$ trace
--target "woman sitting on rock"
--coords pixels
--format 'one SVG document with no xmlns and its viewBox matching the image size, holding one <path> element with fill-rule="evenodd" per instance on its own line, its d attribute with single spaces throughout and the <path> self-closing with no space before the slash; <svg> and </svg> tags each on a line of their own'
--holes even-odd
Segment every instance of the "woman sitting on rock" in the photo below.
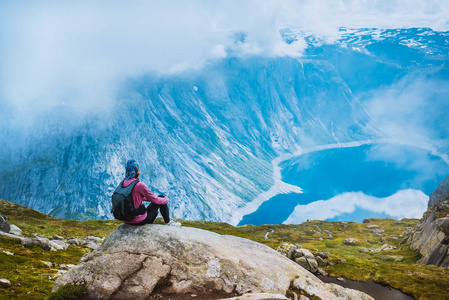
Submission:
<svg viewBox="0 0 449 300">
<path fill-rule="evenodd" d="M 124 222 L 131 225 L 137 225 L 152 224 L 155 220 L 158 214 L 158 211 L 160 211 L 166 225 L 173 226 L 181 226 L 181 223 L 170 220 L 169 214 L 168 201 L 168 197 L 164 196 L 155 196 L 144 183 L 139 181 L 133 189 L 132 196 L 134 207 L 137 208 L 142 204 L 142 201 L 152 202 L 146 207 L 146 212 L 143 214 L 137 215 L 133 220 Z M 123 182 L 123 187 L 127 187 L 135 181 L 139 180 L 140 170 L 138 163 L 133 158 L 127 162 L 125 179 Z"/>
</svg>

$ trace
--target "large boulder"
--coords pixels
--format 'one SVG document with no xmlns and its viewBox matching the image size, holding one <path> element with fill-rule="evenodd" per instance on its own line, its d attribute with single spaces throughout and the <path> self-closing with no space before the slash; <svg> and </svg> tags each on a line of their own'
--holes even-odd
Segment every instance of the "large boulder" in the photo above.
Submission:
<svg viewBox="0 0 449 300">
<path fill-rule="evenodd" d="M 152 295 L 194 295 L 221 295 L 207 298 L 210 299 L 227 298 L 250 293 L 267 293 L 285 295 L 292 285 L 297 292 L 298 289 L 323 299 L 339 299 L 343 293 L 347 299 L 373 299 L 359 291 L 340 288 L 322 282 L 315 276 L 286 257 L 266 246 L 249 240 L 232 236 L 221 235 L 200 229 L 183 227 L 179 228 L 161 225 L 132 226 L 124 224 L 110 234 L 98 250 L 93 251 L 82 258 L 80 264 L 58 278 L 55 282 L 53 292 L 65 284 L 85 285 L 89 299 L 146 299 Z"/>
</svg>

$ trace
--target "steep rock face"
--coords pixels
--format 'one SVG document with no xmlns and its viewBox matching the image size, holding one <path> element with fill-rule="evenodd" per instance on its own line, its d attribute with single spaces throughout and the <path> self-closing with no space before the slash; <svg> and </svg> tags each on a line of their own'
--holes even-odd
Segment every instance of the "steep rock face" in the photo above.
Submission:
<svg viewBox="0 0 449 300">
<path fill-rule="evenodd" d="M 442 180 L 436 190 L 430 195 L 428 204 L 428 208 L 432 207 L 440 203 L 444 200 L 449 196 L 449 177 Z"/>
<path fill-rule="evenodd" d="M 440 203 L 430 208 L 424 213 L 423 217 L 413 230 L 408 240 L 410 244 L 411 249 L 419 251 L 422 257 L 417 263 L 424 264 L 431 264 L 446 268 L 449 268 L 449 200 L 445 200 Z"/>
<path fill-rule="evenodd" d="M 86 284 L 89 299 L 146 299 L 156 290 L 158 294 L 167 295 L 174 294 L 223 295 L 228 297 L 250 293 L 269 293 L 285 295 L 291 285 L 323 299 L 336 299 L 340 297 L 347 299 L 372 299 L 359 291 L 345 289 L 339 286 L 324 283 L 301 267 L 267 246 L 244 239 L 231 236 L 225 236 L 194 228 L 177 228 L 160 225 L 148 225 L 137 227 L 122 224 L 118 229 L 111 233 L 98 250 L 90 253 L 81 259 L 81 263 L 57 279 L 52 290 L 56 290 L 64 284 Z"/>
<path fill-rule="evenodd" d="M 423 256 L 417 263 L 424 264 L 431 264 L 446 268 L 449 268 L 449 178 L 446 178 L 441 182 L 436 190 L 431 194 L 428 205 L 429 209 L 424 213 L 422 218 L 409 235 L 407 241 L 410 245 L 411 249 L 418 251 Z"/>
</svg>

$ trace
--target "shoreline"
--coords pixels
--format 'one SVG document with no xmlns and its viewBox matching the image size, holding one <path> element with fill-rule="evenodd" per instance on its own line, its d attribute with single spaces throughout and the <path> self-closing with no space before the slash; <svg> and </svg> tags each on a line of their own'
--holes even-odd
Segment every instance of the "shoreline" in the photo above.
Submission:
<svg viewBox="0 0 449 300">
<path fill-rule="evenodd" d="M 417 144 L 406 141 L 386 138 L 381 139 L 371 139 L 360 141 L 355 141 L 343 143 L 335 143 L 315 146 L 304 149 L 300 149 L 291 153 L 284 153 L 272 160 L 273 174 L 274 185 L 268 190 L 259 194 L 258 196 L 244 206 L 236 210 L 232 217 L 230 218 L 229 225 L 237 226 L 244 216 L 254 212 L 265 202 L 277 195 L 281 194 L 298 193 L 298 194 L 304 192 L 300 187 L 286 183 L 282 181 L 281 170 L 280 164 L 297 156 L 308 153 L 313 152 L 338 148 L 347 148 L 373 144 L 396 144 L 416 147 L 428 151 L 433 155 L 440 157 L 445 163 L 449 165 L 449 156 L 438 152 L 436 148 L 430 145 L 422 144 Z"/>
</svg>

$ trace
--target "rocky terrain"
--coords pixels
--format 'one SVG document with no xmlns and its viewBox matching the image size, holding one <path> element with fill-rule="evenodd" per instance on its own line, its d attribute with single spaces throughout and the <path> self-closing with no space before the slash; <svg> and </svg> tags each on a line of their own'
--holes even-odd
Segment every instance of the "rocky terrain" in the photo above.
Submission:
<svg viewBox="0 0 449 300">
<path fill-rule="evenodd" d="M 421 264 L 430 264 L 445 268 L 449 268 L 449 178 L 445 178 L 440 184 L 433 194 L 431 194 L 429 202 L 429 208 L 425 213 L 414 229 L 409 234 L 405 242 L 410 245 L 411 249 L 419 252 L 423 257 L 417 261 Z"/>
<path fill-rule="evenodd" d="M 106 286 L 117 296 L 122 289 L 142 294 L 142 289 L 135 285 L 145 273 L 149 265 L 159 265 L 158 271 L 152 274 L 160 278 L 152 288 L 152 299 L 162 299 L 170 293 L 170 299 L 212 299 L 240 297 L 239 299 L 297 299 L 319 299 L 323 293 L 348 295 L 348 290 L 321 282 L 316 277 L 351 288 L 364 290 L 364 283 L 374 291 L 394 291 L 407 299 L 412 299 L 394 288 L 411 295 L 416 299 L 444 299 L 449 291 L 449 269 L 415 263 L 422 257 L 407 244 L 399 245 L 401 240 L 416 226 L 419 220 L 367 219 L 363 223 L 310 221 L 297 225 L 232 226 L 228 224 L 202 221 L 181 221 L 184 227 L 176 228 L 154 225 L 147 228 L 129 228 L 116 221 L 77 221 L 55 218 L 7 201 L 0 200 L 0 213 L 6 217 L 10 228 L 17 227 L 21 232 L 0 234 L 0 299 L 87 299 L 90 290 L 84 285 L 63 285 L 67 278 L 79 278 L 79 284 L 89 274 L 95 275 L 91 284 L 98 284 L 108 278 Z M 129 264 L 111 264 L 112 259 L 130 260 Z M 151 236 L 165 246 L 159 246 L 147 241 Z M 389 295 L 381 294 L 380 299 L 388 299 Z M 152 286 L 143 285 L 147 293 Z M 378 294 L 372 294 L 372 298 L 379 299 Z M 265 270 L 284 270 L 275 273 Z M 68 247 L 56 247 L 58 243 Z M 306 282 L 310 289 L 304 289 Z M 279 268 L 280 263 L 287 269 Z M 255 275 L 251 270 L 259 270 Z M 1 228 L 8 227 L 4 222 Z M 379 283 L 388 286 L 374 285 Z"/>
</svg>

